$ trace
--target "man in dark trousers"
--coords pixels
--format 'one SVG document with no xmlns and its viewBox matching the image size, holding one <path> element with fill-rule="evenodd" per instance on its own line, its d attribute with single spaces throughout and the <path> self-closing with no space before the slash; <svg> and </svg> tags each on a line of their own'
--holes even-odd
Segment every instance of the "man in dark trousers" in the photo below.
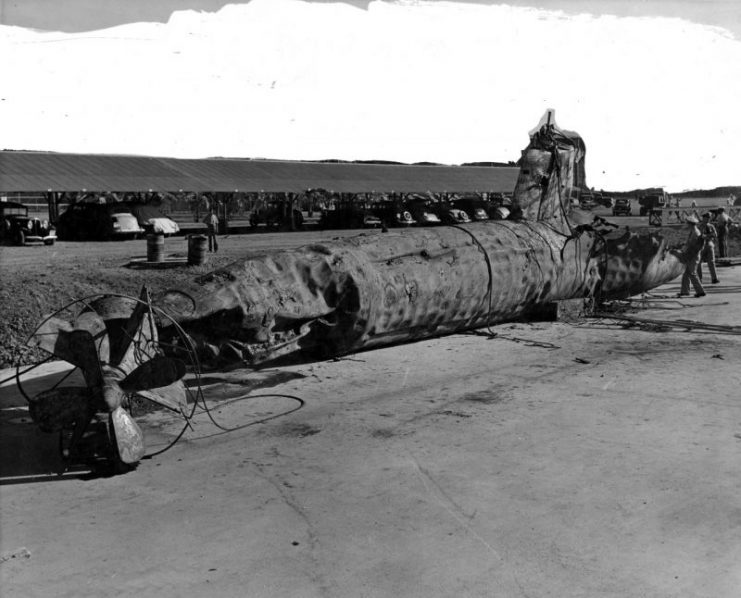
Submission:
<svg viewBox="0 0 741 598">
<path fill-rule="evenodd" d="M 681 282 L 681 288 L 678 296 L 682 297 L 690 294 L 690 282 L 695 290 L 695 297 L 702 297 L 706 295 L 705 291 L 697 276 L 697 270 L 700 259 L 700 254 L 704 244 L 701 232 L 697 226 L 699 222 L 695 216 L 691 215 L 686 220 L 688 231 L 688 235 L 684 251 L 685 263 L 685 270 Z"/>
<path fill-rule="evenodd" d="M 733 221 L 728 214 L 727 215 L 723 207 L 719 208 L 715 224 L 717 231 L 718 241 L 719 257 L 728 257 L 728 242 L 727 240 L 729 229 Z"/>
<path fill-rule="evenodd" d="M 218 252 L 217 232 L 219 224 L 219 220 L 213 207 L 211 207 L 208 214 L 203 221 L 207 225 L 208 248 L 209 251 Z"/>
<path fill-rule="evenodd" d="M 718 236 L 715 227 L 710 222 L 711 212 L 705 212 L 702 217 L 702 221 L 699 226 L 699 229 L 705 242 L 701 254 L 701 258 L 697 268 L 698 277 L 701 281 L 703 277 L 702 268 L 702 262 L 706 263 L 710 272 L 712 285 L 719 283 L 715 266 L 715 244 L 718 240 Z"/>
</svg>

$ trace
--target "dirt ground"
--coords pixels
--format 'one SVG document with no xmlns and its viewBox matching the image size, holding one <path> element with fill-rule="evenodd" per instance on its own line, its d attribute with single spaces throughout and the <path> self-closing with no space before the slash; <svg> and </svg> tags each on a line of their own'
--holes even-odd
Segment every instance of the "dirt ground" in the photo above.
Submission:
<svg viewBox="0 0 741 598">
<path fill-rule="evenodd" d="M 209 407 L 216 421 L 241 430 L 224 433 L 201 412 L 180 443 L 123 476 L 103 478 L 72 470 L 58 477 L 57 438 L 37 431 L 11 381 L 0 386 L 0 587 L 5 596 L 56 597 L 155 595 L 159 596 L 404 597 L 490 596 L 679 597 L 735 598 L 741 585 L 741 337 L 741 267 L 720 269 L 721 284 L 710 286 L 707 298 L 676 300 L 677 280 L 628 307 L 628 313 L 658 322 L 685 322 L 685 326 L 631 325 L 610 318 L 495 326 L 496 337 L 464 334 L 362 353 L 343 359 L 265 370 L 210 374 L 202 381 Z M 158 281 L 163 272 L 119 271 L 129 255 L 142 252 L 141 242 L 96 246 L 96 254 L 77 259 L 74 244 L 55 246 L 47 277 L 72 295 L 119 283 L 134 293 L 143 280 Z M 182 429 L 180 420 L 157 411 L 139 417 L 150 451 L 162 448 Z M 252 236 L 226 238 L 218 262 L 257 246 Z M 62 366 L 56 363 L 34 373 L 28 392 L 50 387 Z M 35 287 L 34 310 L 60 304 Z M 26 248 L 15 253 L 18 264 L 26 253 L 50 248 Z M 285 243 L 286 235 L 276 235 L 266 243 Z M 41 274 L 33 265 L 26 281 Z M 12 276 L 27 276 L 20 264 Z"/>
</svg>

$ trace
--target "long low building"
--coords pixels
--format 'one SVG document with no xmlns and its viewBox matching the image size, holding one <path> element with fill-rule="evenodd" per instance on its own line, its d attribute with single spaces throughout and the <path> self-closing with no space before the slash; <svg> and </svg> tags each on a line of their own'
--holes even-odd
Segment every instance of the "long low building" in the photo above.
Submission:
<svg viewBox="0 0 741 598">
<path fill-rule="evenodd" d="M 512 192 L 519 172 L 517 167 L 410 165 L 367 163 L 286 161 L 255 159 L 183 159 L 137 156 L 80 154 L 20 151 L 1 151 L 0 156 L 0 192 L 34 192 L 49 193 L 86 191 L 91 192 L 256 192 L 300 193 L 312 188 L 321 188 L 340 193 L 397 192 L 416 193 L 431 192 Z"/>
</svg>

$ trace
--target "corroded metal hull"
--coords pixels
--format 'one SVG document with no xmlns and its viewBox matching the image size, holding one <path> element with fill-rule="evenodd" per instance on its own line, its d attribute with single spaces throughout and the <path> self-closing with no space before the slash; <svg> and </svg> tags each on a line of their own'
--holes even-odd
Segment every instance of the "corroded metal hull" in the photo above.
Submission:
<svg viewBox="0 0 741 598">
<path fill-rule="evenodd" d="M 634 235 L 603 247 L 603 240 L 591 232 L 570 238 L 541 223 L 485 222 L 453 227 L 407 230 L 396 233 L 365 235 L 241 260 L 203 277 L 163 299 L 163 307 L 181 323 L 209 358 L 224 363 L 239 361 L 253 365 L 290 354 L 303 357 L 320 358 L 482 327 L 488 324 L 525 318 L 547 303 L 597 294 L 603 298 L 621 297 L 651 289 L 679 275 L 683 267 L 678 255 L 668 251 L 659 237 L 649 239 Z M 183 303 L 181 293 L 193 299 Z"/>
<path fill-rule="evenodd" d="M 669 249 L 666 240 L 658 233 L 646 234 L 625 233 L 622 237 L 606 240 L 605 254 L 606 258 L 599 289 L 599 297 L 606 299 L 624 299 L 653 289 L 680 276 L 684 270 L 686 258 L 682 251 Z"/>
<path fill-rule="evenodd" d="M 660 236 L 628 234 L 612 241 L 590 223 L 577 224 L 567 200 L 570 190 L 584 188 L 584 142 L 575 134 L 559 130 L 549 122 L 535 132 L 523 156 L 512 209 L 517 220 L 480 222 L 458 226 L 414 229 L 378 234 L 365 234 L 290 251 L 273 252 L 240 260 L 161 297 L 159 304 L 183 326 L 207 359 L 216 364 L 240 362 L 254 365 L 285 356 L 323 358 L 394 343 L 410 341 L 481 327 L 491 323 L 525 318 L 556 301 L 582 297 L 623 298 L 655 287 L 676 277 L 683 270 L 682 255 L 668 250 Z"/>
</svg>

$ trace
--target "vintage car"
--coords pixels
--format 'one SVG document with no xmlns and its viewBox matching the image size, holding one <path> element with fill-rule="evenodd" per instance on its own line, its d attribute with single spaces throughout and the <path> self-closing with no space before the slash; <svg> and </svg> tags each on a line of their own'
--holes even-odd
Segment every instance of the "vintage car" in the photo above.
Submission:
<svg viewBox="0 0 741 598">
<path fill-rule="evenodd" d="M 618 198 L 615 203 L 612 209 L 612 216 L 630 216 L 632 212 L 631 202 L 629 198 Z"/>
<path fill-rule="evenodd" d="M 496 207 L 503 206 L 509 208 L 512 204 L 512 193 L 506 193 L 499 192 L 495 193 L 489 193 L 487 200 L 486 200 L 488 204 L 492 204 Z"/>
<path fill-rule="evenodd" d="M 323 229 L 364 228 L 377 228 L 381 226 L 381 220 L 376 215 L 372 213 L 370 202 L 356 201 L 338 202 L 333 209 L 327 209 L 323 210 L 319 221 L 319 227 Z"/>
<path fill-rule="evenodd" d="M 469 217 L 471 221 L 479 221 L 486 220 L 490 218 L 490 216 L 487 207 L 494 207 L 494 203 L 490 203 L 476 197 L 464 197 L 450 202 L 454 209 L 463 210 Z"/>
<path fill-rule="evenodd" d="M 269 227 L 291 229 L 301 229 L 303 226 L 303 215 L 301 211 L 294 207 L 291 214 L 289 210 L 289 202 L 284 200 L 269 201 L 264 205 L 254 209 L 250 215 L 249 220 L 251 226 L 255 227 L 260 224 L 264 224 Z"/>
<path fill-rule="evenodd" d="M 433 210 L 431 200 L 414 198 L 406 201 L 404 205 L 406 209 L 419 226 L 429 226 L 438 225 L 442 223 L 438 215 Z"/>
<path fill-rule="evenodd" d="M 594 199 L 596 203 L 604 207 L 611 208 L 615 207 L 615 200 L 612 196 L 607 195 L 603 192 L 594 192 Z"/>
<path fill-rule="evenodd" d="M 372 213 L 380 219 L 385 226 L 390 227 L 406 227 L 411 226 L 417 223 L 403 202 L 391 200 L 384 200 L 373 203 Z"/>
<path fill-rule="evenodd" d="M 59 237 L 64 240 L 101 240 L 134 239 L 142 235 L 145 231 L 139 224 L 137 219 L 126 204 L 118 203 L 103 203 L 83 202 L 69 205 L 65 212 L 60 216 L 57 224 Z"/>
<path fill-rule="evenodd" d="M 431 203 L 430 207 L 435 214 L 436 214 L 443 224 L 451 225 L 471 222 L 471 219 L 465 211 L 456 207 L 450 203 L 445 201 L 439 201 Z"/>
<path fill-rule="evenodd" d="M 0 202 L 0 243 L 11 243 L 17 245 L 24 245 L 28 243 L 43 243 L 47 245 L 53 245 L 57 238 L 55 227 L 47 221 L 28 216 L 28 209 L 25 205 L 14 202 Z"/>
<path fill-rule="evenodd" d="M 136 203 L 128 203 L 124 205 L 129 208 L 131 212 L 136 218 L 139 226 L 143 228 L 146 233 L 163 234 L 167 236 L 178 233 L 180 229 L 177 223 L 162 213 L 156 206 L 152 205 Z"/>
</svg>

